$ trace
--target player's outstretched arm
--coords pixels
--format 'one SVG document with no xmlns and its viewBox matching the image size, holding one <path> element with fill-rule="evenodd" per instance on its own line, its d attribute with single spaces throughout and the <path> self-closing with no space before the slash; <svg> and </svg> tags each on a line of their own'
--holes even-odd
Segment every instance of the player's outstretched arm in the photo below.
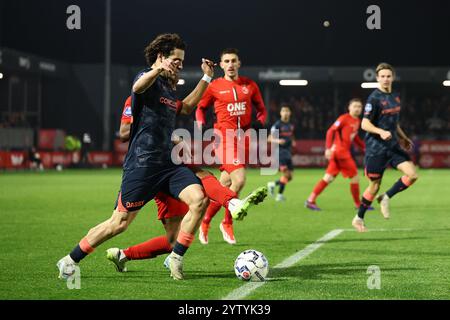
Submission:
<svg viewBox="0 0 450 320">
<path fill-rule="evenodd" d="M 145 92 L 155 81 L 158 76 L 163 70 L 162 68 L 155 68 L 146 73 L 143 74 L 134 84 L 132 88 L 133 92 L 136 94 L 141 94 Z"/>
<path fill-rule="evenodd" d="M 204 75 L 192 92 L 183 100 L 183 104 L 182 108 L 180 112 L 182 114 L 190 114 L 200 101 L 209 84 L 211 81 L 214 74 L 214 69 L 215 63 L 207 59 L 203 58 L 201 67 Z"/>
<path fill-rule="evenodd" d="M 411 139 L 407 136 L 400 126 L 401 125 L 397 125 L 397 133 L 400 139 L 400 142 L 405 149 L 408 150 L 412 149 L 413 145 L 413 143 Z"/>
<path fill-rule="evenodd" d="M 257 121 L 261 123 L 262 126 L 264 126 L 266 122 L 267 116 L 267 110 L 264 103 L 260 90 L 256 83 L 253 83 L 253 84 L 255 88 L 254 93 L 252 97 L 252 101 L 254 106 L 256 110 L 256 117 Z"/>
<path fill-rule="evenodd" d="M 272 136 L 272 134 L 270 134 L 268 138 L 268 142 L 271 143 L 272 143 L 272 142 L 280 145 L 284 145 L 286 142 L 286 140 L 284 139 L 277 139 Z"/>
<path fill-rule="evenodd" d="M 363 118 L 361 125 L 361 128 L 365 131 L 373 134 L 377 134 L 384 140 L 388 140 L 392 138 L 392 134 L 390 132 L 377 127 L 368 119 L 367 118 Z"/>
<path fill-rule="evenodd" d="M 353 141 L 356 146 L 358 146 L 359 149 L 364 152 L 365 150 L 365 142 L 357 135 L 356 135 Z"/>
<path fill-rule="evenodd" d="M 127 123 L 121 122 L 119 132 L 119 137 L 122 142 L 126 142 L 129 140 L 130 136 L 131 123 Z"/>
<path fill-rule="evenodd" d="M 177 70 L 177 66 L 172 59 L 161 57 L 156 60 L 154 65 L 152 69 L 148 72 L 144 73 L 133 85 L 132 89 L 135 94 L 141 94 L 147 90 L 155 81 L 158 76 L 165 70 L 169 72 L 169 73 L 173 73 Z"/>
</svg>

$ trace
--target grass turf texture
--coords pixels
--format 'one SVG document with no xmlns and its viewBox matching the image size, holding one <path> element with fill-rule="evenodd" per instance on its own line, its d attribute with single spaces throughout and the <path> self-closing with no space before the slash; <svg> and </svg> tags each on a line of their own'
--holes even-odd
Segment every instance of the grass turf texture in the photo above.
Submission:
<svg viewBox="0 0 450 320">
<path fill-rule="evenodd" d="M 57 279 L 56 262 L 70 251 L 92 226 L 110 217 L 120 183 L 121 170 L 66 170 L 62 172 L 50 171 L 42 173 L 0 173 L 1 250 L 0 299 L 219 299 L 245 283 L 235 277 L 233 268 L 234 260 L 241 251 L 251 248 L 264 252 L 272 267 L 332 230 L 339 228 L 349 229 L 355 214 L 347 180 L 339 178 L 327 188 L 318 200 L 323 212 L 312 212 L 302 206 L 316 182 L 323 174 L 323 170 L 296 169 L 294 180 L 286 187 L 287 202 L 279 203 L 270 198 L 252 211 L 243 221 L 235 223 L 235 232 L 238 244 L 233 246 L 225 244 L 218 227 L 223 215 L 223 209 L 212 222 L 209 245 L 203 247 L 197 239 L 186 255 L 185 264 L 185 281 L 173 281 L 162 265 L 165 255 L 149 260 L 128 262 L 128 273 L 119 274 L 106 258 L 105 250 L 110 247 L 126 247 L 163 234 L 163 226 L 156 219 L 156 206 L 152 203 L 147 204 L 126 232 L 100 246 L 95 252 L 81 263 L 81 290 L 69 290 L 65 282 Z M 450 239 L 450 219 L 448 215 L 450 170 L 421 170 L 419 182 L 408 190 L 396 196 L 391 202 L 391 219 L 385 222 L 376 203 L 376 211 L 367 213 L 366 222 L 369 229 L 383 228 L 388 231 L 360 234 L 347 230 L 290 268 L 272 271 L 269 275 L 273 279 L 250 294 L 247 299 L 449 299 L 450 265 L 448 246 Z M 381 270 L 381 290 L 367 289 L 367 267 L 377 265 Z M 259 171 L 250 170 L 243 195 L 274 178 L 259 175 Z M 382 190 L 389 188 L 400 176 L 398 172 L 389 169 L 384 179 Z M 361 189 L 366 188 L 367 182 L 362 178 Z M 412 228 L 404 231 L 388 230 L 396 228 Z"/>
</svg>

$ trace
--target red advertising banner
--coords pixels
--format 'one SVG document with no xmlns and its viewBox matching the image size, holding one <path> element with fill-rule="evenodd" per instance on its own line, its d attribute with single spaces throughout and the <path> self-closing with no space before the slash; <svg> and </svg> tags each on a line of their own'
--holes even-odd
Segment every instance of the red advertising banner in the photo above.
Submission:
<svg viewBox="0 0 450 320">
<path fill-rule="evenodd" d="M 425 168 L 450 168 L 450 153 L 448 154 L 435 154 L 430 153 L 426 154 L 422 154 L 420 157 L 419 162 L 420 167 Z"/>
<path fill-rule="evenodd" d="M 121 139 L 118 139 L 114 140 L 114 152 L 117 153 L 126 153 L 128 150 L 128 142 L 123 142 L 119 140 Z"/>
<path fill-rule="evenodd" d="M 419 150 L 421 155 L 413 154 L 413 159 L 419 156 L 418 160 L 419 164 L 422 168 L 450 168 L 450 141 L 443 141 L 425 140 L 420 142 Z M 325 167 L 327 162 L 323 155 L 325 150 L 324 140 L 298 140 L 293 155 L 293 164 L 297 167 Z M 118 140 L 114 144 L 115 153 L 95 151 L 89 153 L 88 161 L 92 166 L 102 165 L 112 166 L 110 165 L 122 166 L 128 147 L 127 143 L 123 143 Z M 80 152 L 61 152 L 39 151 L 44 168 L 52 168 L 59 164 L 65 166 L 76 165 L 80 162 Z M 28 167 L 27 152 L 12 152 L 0 151 L 0 169 L 7 168 L 24 168 Z M 357 153 L 356 160 L 360 166 L 363 162 L 363 155 Z M 210 142 L 203 142 L 204 149 Z M 192 152 L 197 150 L 192 145 Z M 253 149 L 258 146 L 252 145 Z"/>
<path fill-rule="evenodd" d="M 27 156 L 26 152 L 6 152 L 0 151 L 0 168 L 23 168 L 26 166 L 27 162 Z"/>
<path fill-rule="evenodd" d="M 45 169 L 46 168 L 53 168 L 57 165 L 62 165 L 63 167 L 67 167 L 79 164 L 80 160 L 80 152 L 58 152 L 38 151 Z M 25 168 L 29 166 L 29 163 L 26 152 L 12 152 L 0 151 L 0 169 Z M 88 160 L 90 164 L 95 166 L 100 165 L 105 165 L 109 166 L 113 165 L 113 152 L 90 152 L 88 156 Z"/>
<path fill-rule="evenodd" d="M 420 146 L 419 149 L 420 153 L 424 154 L 427 153 L 435 153 L 446 154 L 450 154 L 450 141 L 439 141 L 429 140 L 425 140 L 420 142 Z"/>
<path fill-rule="evenodd" d="M 323 155 L 325 151 L 325 141 L 321 140 L 296 140 L 296 146 L 294 150 L 294 154 L 308 155 L 317 154 Z"/>
<path fill-rule="evenodd" d="M 113 163 L 113 154 L 110 152 L 99 152 L 95 151 L 93 152 L 89 152 L 88 159 L 90 164 L 97 165 L 106 165 L 111 166 Z"/>
<path fill-rule="evenodd" d="M 43 150 L 47 150 L 51 151 L 56 149 L 60 150 L 65 147 L 64 146 L 64 139 L 65 135 L 64 131 L 57 129 L 41 129 L 40 131 L 39 129 L 38 144 L 38 148 Z"/>
</svg>

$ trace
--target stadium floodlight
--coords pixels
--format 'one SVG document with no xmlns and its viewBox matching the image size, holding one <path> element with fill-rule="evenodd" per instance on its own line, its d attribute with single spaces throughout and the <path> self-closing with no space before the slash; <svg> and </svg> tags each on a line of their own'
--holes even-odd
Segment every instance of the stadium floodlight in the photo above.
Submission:
<svg viewBox="0 0 450 320">
<path fill-rule="evenodd" d="M 306 80 L 280 80 L 279 83 L 282 86 L 306 86 L 308 85 L 308 81 Z"/>
<path fill-rule="evenodd" d="M 363 82 L 365 83 L 361 83 L 361 88 L 368 89 L 374 89 L 379 87 L 378 82 Z"/>
<path fill-rule="evenodd" d="M 0 73 L 0 79 L 3 79 L 3 73 Z"/>
<path fill-rule="evenodd" d="M 177 85 L 184 85 L 185 84 L 185 80 L 183 79 L 179 79 Z"/>
<path fill-rule="evenodd" d="M 443 86 L 450 87 L 450 80 L 445 80 L 447 81 L 443 81 Z"/>
</svg>

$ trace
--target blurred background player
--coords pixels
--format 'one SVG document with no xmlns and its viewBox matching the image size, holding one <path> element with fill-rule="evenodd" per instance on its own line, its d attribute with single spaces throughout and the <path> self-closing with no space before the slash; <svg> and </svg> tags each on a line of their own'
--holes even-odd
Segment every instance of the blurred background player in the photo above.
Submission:
<svg viewBox="0 0 450 320">
<path fill-rule="evenodd" d="M 388 219 L 390 215 L 389 208 L 389 200 L 396 194 L 406 189 L 414 183 L 418 178 L 415 166 L 405 150 L 411 150 L 413 146 L 413 142 L 408 138 L 399 125 L 399 119 L 401 107 L 399 94 L 392 91 L 392 85 L 395 76 L 393 67 L 386 63 L 382 63 L 377 66 L 376 71 L 377 80 L 379 87 L 373 91 L 369 97 L 365 106 L 364 115 L 361 126 L 366 132 L 365 142 L 366 146 L 365 163 L 365 171 L 366 175 L 369 179 L 369 186 L 365 191 L 362 198 L 358 213 L 353 220 L 352 224 L 358 232 L 363 232 L 367 230 L 364 223 L 364 217 L 365 213 L 375 198 L 379 190 L 384 172 L 388 165 L 401 171 L 404 175 L 386 192 L 377 197 L 383 217 Z"/>
<path fill-rule="evenodd" d="M 37 148 L 33 147 L 29 149 L 28 156 L 30 168 L 31 169 L 43 171 L 44 169 L 43 163 L 42 162 L 41 157 L 39 153 L 36 149 Z"/>
<path fill-rule="evenodd" d="M 287 183 L 292 180 L 293 176 L 292 147 L 295 147 L 294 126 L 290 121 L 291 114 L 291 110 L 289 106 L 283 105 L 280 111 L 280 119 L 272 126 L 269 138 L 269 142 L 273 142 L 279 144 L 279 162 L 282 175 L 279 180 L 270 182 L 268 184 L 268 190 L 270 195 L 275 196 L 275 187 L 279 186 L 278 194 L 276 196 L 276 201 L 285 201 L 285 198 L 283 194 Z M 276 130 L 278 130 L 279 139 L 274 138 L 273 136 Z"/>
<path fill-rule="evenodd" d="M 317 198 L 328 185 L 334 181 L 337 175 L 341 172 L 343 177 L 350 179 L 350 189 L 356 209 L 358 209 L 360 205 L 359 179 L 357 166 L 352 156 L 351 151 L 352 142 L 356 144 L 363 153 L 365 150 L 365 144 L 358 135 L 358 131 L 360 126 L 360 116 L 362 112 L 362 101 L 356 98 L 349 101 L 348 108 L 349 112 L 340 116 L 328 130 L 326 136 L 326 144 L 325 157 L 329 162 L 324 176 L 315 186 L 309 197 L 305 203 L 305 207 L 312 210 L 317 211 L 321 210 L 316 203 Z"/>
<path fill-rule="evenodd" d="M 226 129 L 236 130 L 240 129 L 245 130 L 250 129 L 253 106 L 256 110 L 256 116 L 259 127 L 265 125 L 267 113 L 258 85 L 251 79 L 239 76 L 239 69 L 241 65 L 237 49 L 231 48 L 222 51 L 220 58 L 220 66 L 224 72 L 224 76 L 215 80 L 209 85 L 198 106 L 196 114 L 196 120 L 201 125 L 205 125 L 205 110 L 213 104 L 216 117 L 214 128 L 223 138 L 215 148 L 216 154 L 220 159 L 222 164 L 220 168 L 221 172 L 220 182 L 238 194 L 244 188 L 246 177 L 245 164 L 236 158 L 238 153 L 238 144 L 242 145 L 239 139 L 245 139 L 245 159 L 248 159 L 249 137 L 234 137 L 231 148 L 227 148 Z M 199 238 L 202 244 L 208 244 L 208 233 L 211 220 L 220 209 L 221 205 L 211 200 L 200 229 Z M 225 209 L 225 215 L 220 227 L 224 240 L 230 244 L 236 244 L 233 228 L 233 221 L 229 211 Z M 233 160 L 230 164 L 227 160 L 231 154 Z"/>
</svg>

